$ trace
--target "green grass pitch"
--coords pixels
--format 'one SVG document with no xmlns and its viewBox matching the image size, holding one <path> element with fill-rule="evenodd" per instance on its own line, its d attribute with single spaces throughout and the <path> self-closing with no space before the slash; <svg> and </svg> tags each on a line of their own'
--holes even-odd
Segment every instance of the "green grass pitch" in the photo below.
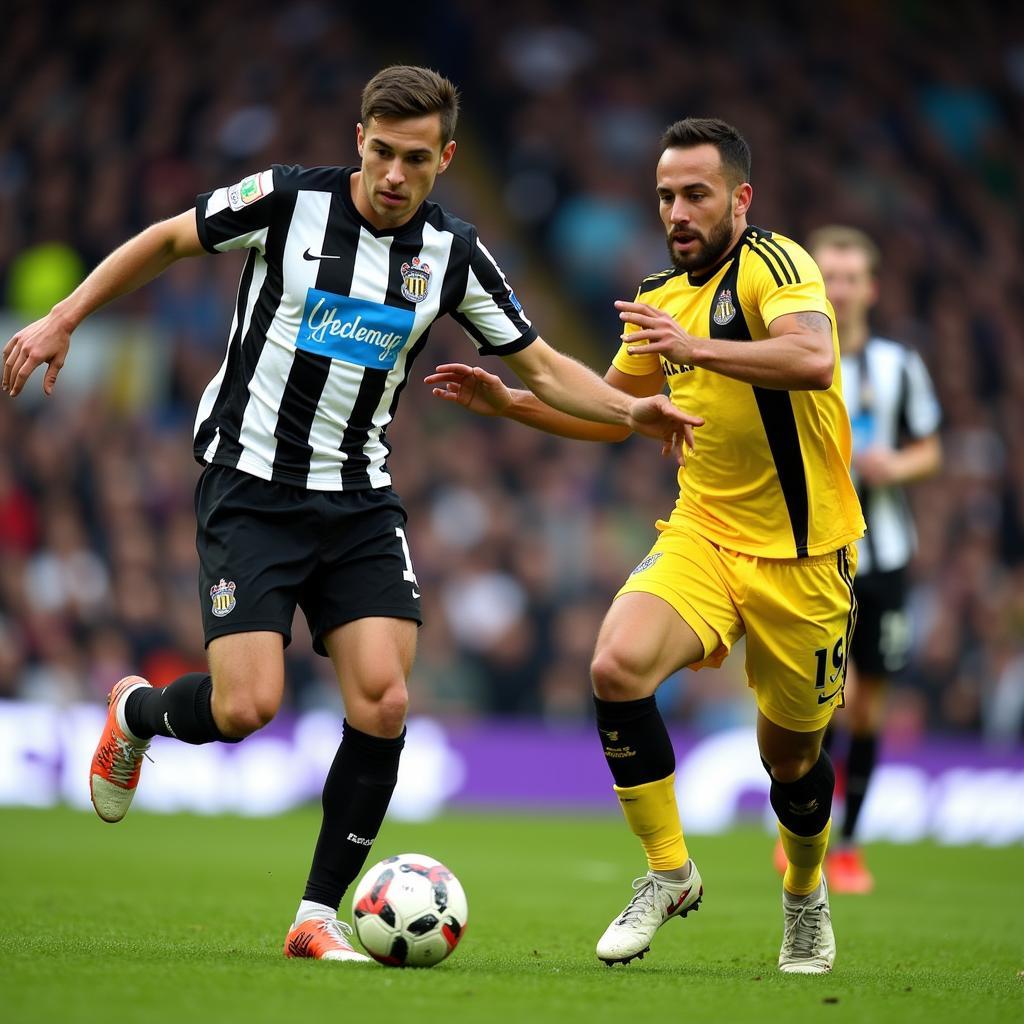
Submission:
<svg viewBox="0 0 1024 1024">
<path fill-rule="evenodd" d="M 519 1022 L 799 1022 L 1023 1021 L 1024 1011 L 1024 851 L 1019 847 L 998 849 L 878 845 L 869 851 L 880 883 L 872 897 L 832 897 L 839 953 L 835 973 L 822 977 L 781 976 L 774 967 L 781 935 L 780 884 L 770 865 L 771 836 L 754 828 L 690 841 L 704 878 L 706 894 L 700 913 L 662 928 L 644 961 L 609 969 L 594 959 L 593 944 L 630 893 L 629 881 L 643 870 L 635 843 L 618 817 L 458 814 L 424 825 L 386 824 L 372 855 L 416 851 L 443 859 L 463 881 L 469 897 L 470 925 L 461 947 L 442 966 L 424 971 L 284 960 L 280 951 L 307 869 L 319 814 L 312 808 L 267 820 L 135 814 L 113 827 L 84 812 L 0 810 L 0 1022 L 18 1022 L 291 1022 Z"/>
</svg>

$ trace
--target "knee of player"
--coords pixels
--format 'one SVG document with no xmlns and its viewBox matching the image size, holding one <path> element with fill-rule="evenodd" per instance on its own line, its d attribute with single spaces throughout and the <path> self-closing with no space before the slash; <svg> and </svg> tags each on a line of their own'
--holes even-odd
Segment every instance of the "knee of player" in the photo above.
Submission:
<svg viewBox="0 0 1024 1024">
<path fill-rule="evenodd" d="M 614 648 L 608 647 L 596 651 L 591 664 L 591 676 L 594 693 L 602 700 L 614 701 L 631 700 L 648 695 L 649 688 L 645 686 L 640 674 L 635 666 L 631 665 L 627 656 Z"/>
<path fill-rule="evenodd" d="M 398 735 L 403 727 L 408 709 L 409 702 L 407 689 L 404 680 L 395 680 L 373 688 L 371 692 L 364 695 L 376 734 L 385 736 Z"/>
<path fill-rule="evenodd" d="M 764 758 L 765 762 L 769 767 L 771 776 L 778 782 L 785 784 L 797 781 L 809 773 L 818 760 L 818 755 L 810 756 L 802 754 L 792 754 L 790 755 L 776 755 L 772 759 Z"/>
<path fill-rule="evenodd" d="M 247 736 L 261 729 L 273 719 L 278 709 L 278 701 L 271 697 L 254 696 L 246 694 L 236 698 L 215 702 L 216 718 L 218 726 L 226 736 L 237 738 Z"/>
</svg>

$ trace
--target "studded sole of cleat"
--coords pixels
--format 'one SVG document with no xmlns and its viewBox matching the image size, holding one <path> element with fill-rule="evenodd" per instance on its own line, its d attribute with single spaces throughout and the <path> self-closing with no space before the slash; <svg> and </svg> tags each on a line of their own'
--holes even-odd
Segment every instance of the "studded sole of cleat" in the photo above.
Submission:
<svg viewBox="0 0 1024 1024">
<path fill-rule="evenodd" d="M 650 945 L 643 950 L 628 957 L 620 959 L 609 959 L 599 958 L 607 967 L 613 967 L 618 964 L 625 965 L 636 959 L 643 959 L 644 955 L 650 951 Z M 678 914 L 672 916 L 676 918 L 685 918 L 689 913 L 698 911 L 703 898 L 703 890 L 702 888 L 700 894 L 694 904 Z"/>
</svg>

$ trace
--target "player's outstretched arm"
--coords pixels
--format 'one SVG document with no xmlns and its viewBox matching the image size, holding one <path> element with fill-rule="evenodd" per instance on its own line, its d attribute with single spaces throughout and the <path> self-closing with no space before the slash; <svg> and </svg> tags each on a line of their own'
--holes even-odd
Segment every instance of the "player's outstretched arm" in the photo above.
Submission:
<svg viewBox="0 0 1024 1024">
<path fill-rule="evenodd" d="M 199 240 L 194 211 L 189 210 L 173 218 L 153 225 L 121 246 L 104 259 L 68 297 L 60 302 L 44 317 L 23 328 L 8 341 L 3 350 L 2 389 L 15 398 L 36 368 L 44 363 L 49 366 L 43 381 L 44 394 L 50 395 L 69 351 L 71 332 L 90 314 L 115 298 L 133 291 L 157 276 L 178 259 L 205 252 Z"/>
<path fill-rule="evenodd" d="M 444 364 L 425 379 L 437 397 L 456 402 L 481 415 L 504 416 L 546 432 L 573 439 L 597 441 L 620 441 L 635 431 L 662 439 L 664 454 L 674 452 L 682 461 L 683 443 L 693 448 L 693 428 L 704 421 L 676 409 L 662 393 L 664 378 L 660 373 L 634 378 L 611 367 L 604 381 L 580 364 L 558 352 L 539 339 L 521 352 L 507 358 L 507 362 L 533 390 L 508 389 L 496 375 L 464 364 Z"/>
</svg>

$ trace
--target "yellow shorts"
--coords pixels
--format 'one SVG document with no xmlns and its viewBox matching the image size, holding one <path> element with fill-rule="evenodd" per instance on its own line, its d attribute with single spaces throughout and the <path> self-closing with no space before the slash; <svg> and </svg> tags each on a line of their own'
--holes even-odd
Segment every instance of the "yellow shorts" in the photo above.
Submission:
<svg viewBox="0 0 1024 1024">
<path fill-rule="evenodd" d="M 852 584 L 858 555 L 854 543 L 829 554 L 797 559 L 768 559 L 728 550 L 695 533 L 659 522 L 661 536 L 616 595 L 639 592 L 661 597 L 695 630 L 704 647 L 704 660 L 688 666 L 694 669 L 720 665 L 737 639 L 747 635 L 746 672 L 749 686 L 754 689 L 759 709 L 772 723 L 796 731 L 814 731 L 828 724 L 834 709 L 842 706 L 848 652 L 857 610 Z"/>
</svg>

